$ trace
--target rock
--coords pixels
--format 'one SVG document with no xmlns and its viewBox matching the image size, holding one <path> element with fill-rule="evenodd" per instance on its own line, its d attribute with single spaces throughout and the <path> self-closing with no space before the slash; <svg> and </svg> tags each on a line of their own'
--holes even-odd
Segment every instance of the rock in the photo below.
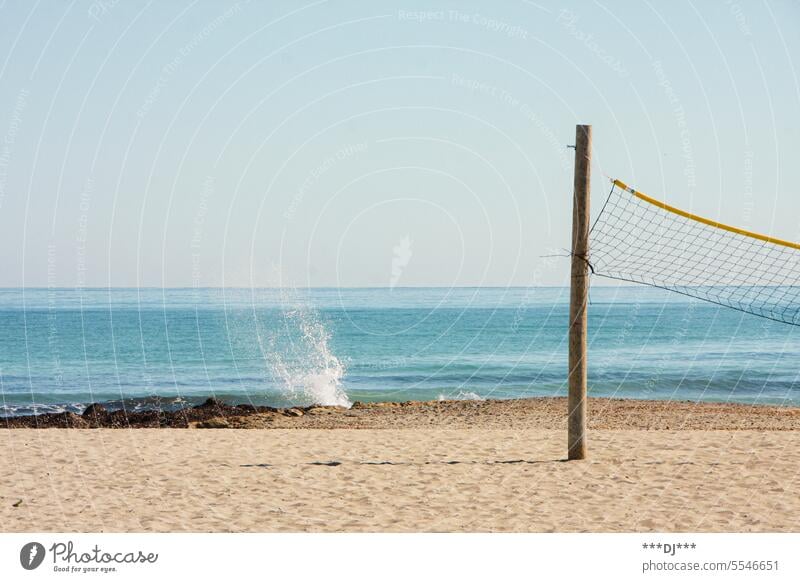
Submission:
<svg viewBox="0 0 800 582">
<path fill-rule="evenodd" d="M 106 408 L 102 404 L 96 403 L 92 403 L 83 412 L 82 416 L 87 416 L 97 414 L 107 414 L 108 412 Z"/>
<path fill-rule="evenodd" d="M 306 414 L 314 415 L 327 414 L 334 413 L 340 410 L 345 410 L 338 407 L 331 407 L 315 406 L 306 410 Z"/>
<path fill-rule="evenodd" d="M 214 407 L 221 408 L 225 407 L 224 403 L 218 399 L 214 397 L 208 397 L 206 401 L 199 405 L 194 408 L 210 408 Z"/>
<path fill-rule="evenodd" d="M 286 416 L 299 417 L 304 415 L 304 413 L 301 409 L 295 408 L 289 408 L 291 409 L 287 409 L 284 413 Z"/>
<path fill-rule="evenodd" d="M 93 425 L 100 425 L 108 418 L 109 414 L 106 408 L 97 403 L 91 403 L 84 411 L 81 417 Z"/>
<path fill-rule="evenodd" d="M 366 404 L 360 401 L 356 401 L 352 403 L 351 409 L 357 409 L 366 408 L 367 406 Z"/>
<path fill-rule="evenodd" d="M 88 428 L 89 424 L 86 420 L 74 413 L 70 412 L 54 414 L 52 417 L 53 424 L 49 426 L 61 428 Z"/>
<path fill-rule="evenodd" d="M 202 429 L 222 429 L 230 427 L 230 423 L 225 419 L 220 417 L 216 417 L 205 421 L 198 422 L 196 426 Z"/>
</svg>

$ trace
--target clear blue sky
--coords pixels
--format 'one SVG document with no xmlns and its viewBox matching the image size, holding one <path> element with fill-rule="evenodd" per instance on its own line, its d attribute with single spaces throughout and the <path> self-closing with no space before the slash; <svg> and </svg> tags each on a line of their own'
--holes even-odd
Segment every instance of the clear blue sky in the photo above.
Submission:
<svg viewBox="0 0 800 582">
<path fill-rule="evenodd" d="M 723 221 L 794 240 L 800 239 L 800 2 L 752 2 L 414 2 L 324 2 L 74 2 L 6 0 L 0 8 L 0 286 L 221 286 L 556 285 L 565 283 L 568 261 L 545 256 L 562 252 L 569 242 L 572 150 L 575 123 L 592 123 L 595 136 L 593 203 L 598 209 L 609 188 L 602 171 L 674 204 Z"/>
</svg>

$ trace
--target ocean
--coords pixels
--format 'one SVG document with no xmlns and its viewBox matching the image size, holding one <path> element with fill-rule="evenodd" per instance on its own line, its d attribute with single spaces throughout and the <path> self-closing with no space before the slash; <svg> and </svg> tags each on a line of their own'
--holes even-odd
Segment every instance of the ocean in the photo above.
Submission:
<svg viewBox="0 0 800 582">
<path fill-rule="evenodd" d="M 233 403 L 277 406 L 411 400 L 513 398 L 566 395 L 568 294 L 567 288 L 538 287 L 534 288 L 466 288 L 164 289 L 0 289 L 0 415 L 83 410 L 88 403 L 100 402 L 111 408 L 173 408 L 198 403 L 211 396 Z M 645 286 L 593 287 L 589 312 L 589 396 L 626 398 L 800 405 L 800 332 L 798 328 Z"/>
</svg>

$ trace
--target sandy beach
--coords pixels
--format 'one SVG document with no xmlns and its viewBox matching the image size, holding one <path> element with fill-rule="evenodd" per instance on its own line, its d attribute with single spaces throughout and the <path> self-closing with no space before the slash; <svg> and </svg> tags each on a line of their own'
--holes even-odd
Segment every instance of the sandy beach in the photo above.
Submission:
<svg viewBox="0 0 800 582">
<path fill-rule="evenodd" d="M 800 531 L 800 409 L 792 408 L 594 399 L 590 416 L 590 459 L 564 463 L 563 399 L 532 400 L 359 405 L 349 410 L 321 407 L 235 414 L 219 410 L 210 421 L 190 422 L 187 428 L 106 429 L 1 429 L 0 444 L 6 467 L 0 476 L 0 516 L 3 531 L 234 531 L 382 532 L 387 531 L 637 531 L 704 531 L 783 532 Z M 200 430 L 200 426 L 231 427 L 225 430 Z"/>
</svg>

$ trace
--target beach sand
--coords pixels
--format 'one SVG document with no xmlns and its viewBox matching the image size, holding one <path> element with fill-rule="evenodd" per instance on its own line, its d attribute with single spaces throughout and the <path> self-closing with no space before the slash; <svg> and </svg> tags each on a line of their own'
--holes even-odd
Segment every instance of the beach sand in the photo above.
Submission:
<svg viewBox="0 0 800 582">
<path fill-rule="evenodd" d="M 326 408 L 228 418 L 222 424 L 270 428 L 217 430 L 183 429 L 0 429 L 0 452 L 5 462 L 0 478 L 0 522 L 4 532 L 63 531 L 252 531 L 373 532 L 396 531 L 580 531 L 603 532 L 636 531 L 800 531 L 800 409 L 706 404 L 592 400 L 588 461 L 564 462 L 566 433 L 561 398 L 499 402 L 420 403 L 409 405 L 368 405 L 347 411 Z"/>
</svg>

